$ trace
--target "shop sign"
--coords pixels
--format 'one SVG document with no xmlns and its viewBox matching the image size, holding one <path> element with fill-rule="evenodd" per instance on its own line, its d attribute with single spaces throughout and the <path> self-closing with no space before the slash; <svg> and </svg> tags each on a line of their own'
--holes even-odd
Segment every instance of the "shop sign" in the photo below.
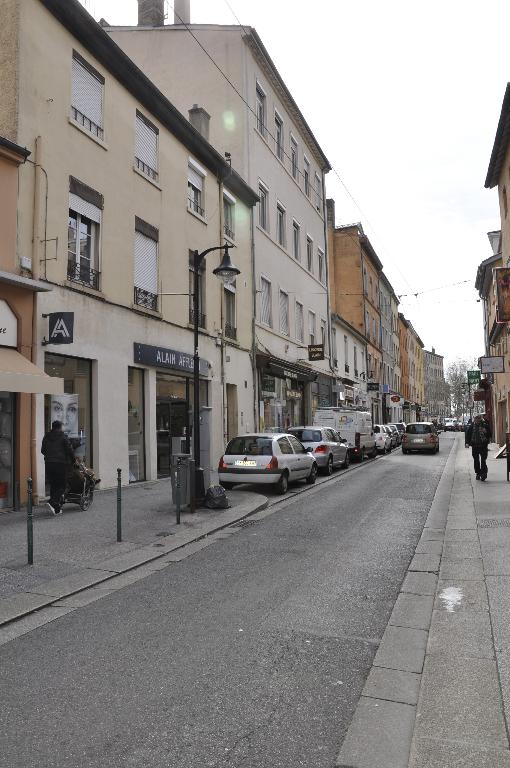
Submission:
<svg viewBox="0 0 510 768">
<path fill-rule="evenodd" d="M 367 390 L 373 392 L 379 392 L 380 387 L 379 383 L 377 383 L 369 382 L 367 385 Z"/>
<path fill-rule="evenodd" d="M 302 397 L 302 393 L 298 390 L 296 390 L 288 389 L 286 394 L 287 398 L 294 399 L 301 399 Z"/>
<path fill-rule="evenodd" d="M 18 332 L 17 318 L 13 311 L 5 300 L 0 300 L 0 346 L 17 347 L 17 330 Z"/>
<path fill-rule="evenodd" d="M 385 394 L 389 394 L 390 389 L 388 384 L 382 384 L 382 393 Z"/>
<path fill-rule="evenodd" d="M 270 396 L 274 396 L 276 392 L 276 387 L 275 378 L 271 376 L 264 374 L 262 378 L 262 391 L 264 395 Z"/>
<path fill-rule="evenodd" d="M 134 362 L 140 364 L 147 365 L 155 367 L 181 371 L 189 373 L 193 373 L 194 369 L 194 360 L 193 355 L 172 349 L 156 346 L 134 343 Z M 203 359 L 199 359 L 199 371 L 201 376 L 206 376 L 209 371 L 209 362 Z"/>
<path fill-rule="evenodd" d="M 324 360 L 324 344 L 315 344 L 313 345 L 308 345 L 308 361 L 320 361 Z"/>
<path fill-rule="evenodd" d="M 400 405 L 404 406 L 404 398 L 399 396 L 400 395 L 393 394 L 391 395 L 387 395 L 387 404 L 395 406 Z"/>
<path fill-rule="evenodd" d="M 481 357 L 479 362 L 482 373 L 504 373 L 504 356 L 487 356 L 485 357 Z"/>
<path fill-rule="evenodd" d="M 74 312 L 58 312 L 48 314 L 49 322 L 49 338 L 47 343 L 55 345 L 72 344 L 74 340 Z"/>
<path fill-rule="evenodd" d="M 480 380 L 481 375 L 479 370 L 468 370 L 467 373 L 467 380 L 469 385 L 479 384 Z"/>
</svg>

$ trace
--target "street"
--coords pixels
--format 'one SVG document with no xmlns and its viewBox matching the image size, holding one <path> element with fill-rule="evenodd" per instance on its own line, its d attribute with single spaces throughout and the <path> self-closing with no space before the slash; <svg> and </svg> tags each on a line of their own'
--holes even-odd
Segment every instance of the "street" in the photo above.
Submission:
<svg viewBox="0 0 510 768">
<path fill-rule="evenodd" d="M 336 476 L 334 480 L 280 501 L 273 496 L 268 510 L 213 537 L 210 545 L 177 561 L 153 575 L 64 616 L 0 647 L 2 691 L 0 766 L 8 768 L 39 766 L 65 767 L 170 766 L 174 768 L 298 768 L 331 768 L 334 764 L 420 534 L 455 436 L 443 433 L 439 455 L 402 455 L 401 450 Z"/>
</svg>

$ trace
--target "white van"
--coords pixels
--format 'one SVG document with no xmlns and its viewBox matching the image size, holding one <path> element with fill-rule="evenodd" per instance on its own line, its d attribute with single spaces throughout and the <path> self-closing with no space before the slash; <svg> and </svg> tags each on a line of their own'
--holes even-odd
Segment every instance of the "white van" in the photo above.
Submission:
<svg viewBox="0 0 510 768">
<path fill-rule="evenodd" d="M 370 412 L 340 407 L 328 407 L 316 410 L 313 422 L 314 426 L 330 427 L 339 432 L 340 436 L 348 441 L 350 455 L 351 459 L 361 461 L 367 456 L 375 457 L 377 450 L 373 428 L 372 419 Z"/>
</svg>

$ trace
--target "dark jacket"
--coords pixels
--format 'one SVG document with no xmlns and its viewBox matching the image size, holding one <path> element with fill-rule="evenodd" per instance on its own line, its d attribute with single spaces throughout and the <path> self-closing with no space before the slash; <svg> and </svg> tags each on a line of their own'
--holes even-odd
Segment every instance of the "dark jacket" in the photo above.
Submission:
<svg viewBox="0 0 510 768">
<path fill-rule="evenodd" d="M 470 446 L 478 447 L 482 446 L 483 447 L 487 446 L 491 439 L 491 431 L 489 423 L 483 419 L 479 423 L 473 422 L 468 428 L 466 432 L 466 444 Z"/>
<path fill-rule="evenodd" d="M 72 463 L 75 458 L 73 449 L 67 437 L 63 431 L 59 430 L 52 430 L 44 436 L 41 448 L 41 452 L 44 456 L 46 463 Z"/>
</svg>

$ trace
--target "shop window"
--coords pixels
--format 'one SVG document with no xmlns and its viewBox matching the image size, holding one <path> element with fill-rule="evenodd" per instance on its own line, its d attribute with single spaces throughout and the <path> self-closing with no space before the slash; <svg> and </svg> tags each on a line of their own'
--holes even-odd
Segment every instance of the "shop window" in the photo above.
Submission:
<svg viewBox="0 0 510 768">
<path fill-rule="evenodd" d="M 144 370 L 130 367 L 128 371 L 128 446 L 129 468 L 129 482 L 141 481 L 146 479 L 145 456 L 145 426 L 144 409 L 145 405 L 144 390 Z"/>
<path fill-rule="evenodd" d="M 68 253 L 67 278 L 71 281 L 99 290 L 99 248 L 103 201 L 102 195 L 72 177 L 70 183 L 68 222 Z"/>
<path fill-rule="evenodd" d="M 48 375 L 64 379 L 64 395 L 45 395 L 45 430 L 49 431 L 54 420 L 62 421 L 64 431 L 69 438 L 74 449 L 75 455 L 83 460 L 88 467 L 93 465 L 92 443 L 91 363 L 91 360 L 46 353 L 45 358 L 45 371 Z"/>
</svg>

